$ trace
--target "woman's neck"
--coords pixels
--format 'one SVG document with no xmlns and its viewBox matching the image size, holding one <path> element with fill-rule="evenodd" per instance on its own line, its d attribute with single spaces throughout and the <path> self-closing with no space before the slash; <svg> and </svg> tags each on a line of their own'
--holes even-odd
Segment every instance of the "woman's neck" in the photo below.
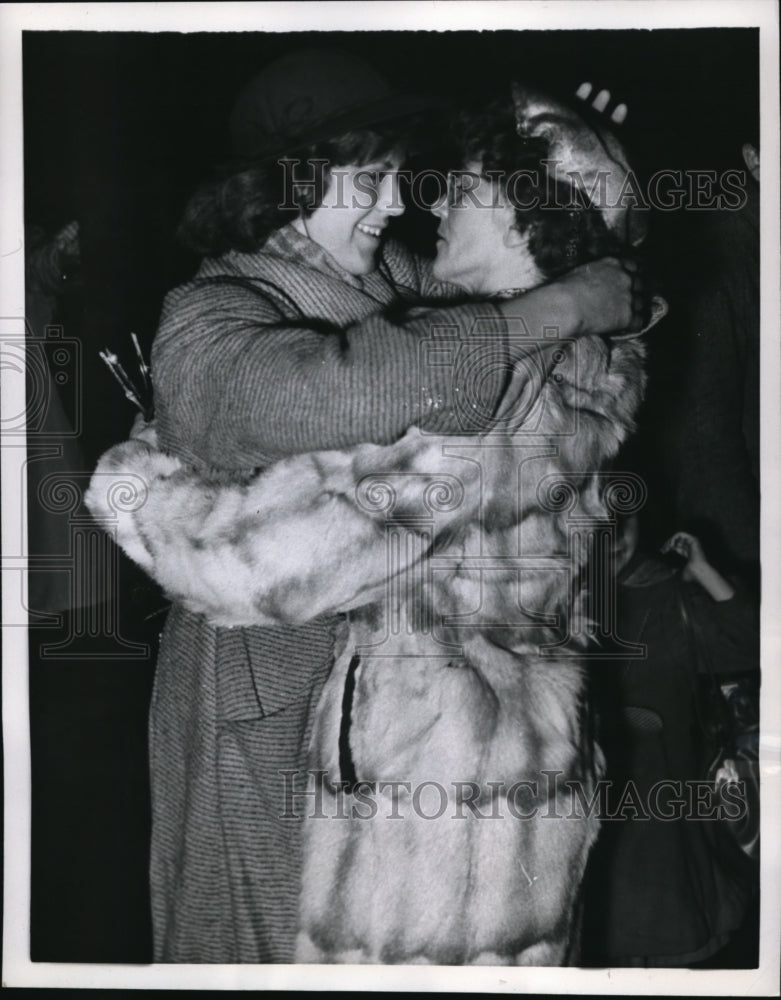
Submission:
<svg viewBox="0 0 781 1000">
<path fill-rule="evenodd" d="M 545 277 L 536 264 L 531 254 L 525 254 L 520 255 L 516 252 L 509 253 L 505 259 L 496 262 L 496 266 L 487 269 L 483 283 L 482 294 L 492 298 L 513 298 L 540 285 L 545 281 Z"/>
</svg>

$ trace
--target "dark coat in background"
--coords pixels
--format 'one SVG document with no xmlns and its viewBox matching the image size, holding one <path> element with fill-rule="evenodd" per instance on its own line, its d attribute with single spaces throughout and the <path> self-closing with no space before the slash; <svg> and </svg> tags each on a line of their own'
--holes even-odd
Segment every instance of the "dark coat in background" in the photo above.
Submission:
<svg viewBox="0 0 781 1000">
<path fill-rule="evenodd" d="M 747 869 L 726 864 L 717 847 L 717 820 L 695 818 L 708 813 L 708 806 L 692 803 L 694 783 L 703 780 L 711 748 L 700 723 L 702 685 L 707 684 L 692 635 L 680 609 L 684 594 L 689 615 L 699 624 L 714 673 L 725 674 L 755 669 L 758 658 L 756 608 L 740 589 L 729 601 L 715 602 L 698 585 L 682 583 L 678 576 L 660 561 L 637 554 L 618 577 L 616 619 L 621 640 L 646 645 L 645 657 L 594 664 L 594 697 L 601 719 L 599 738 L 607 760 L 607 778 L 611 783 L 608 813 L 621 816 L 605 820 L 589 869 L 584 924 L 588 964 L 683 966 L 705 959 L 723 946 L 742 923 L 752 891 Z M 640 809 L 620 809 L 621 799 L 632 782 Z M 662 781 L 678 784 L 652 791 Z M 685 803 L 676 811 L 675 799 Z"/>
</svg>

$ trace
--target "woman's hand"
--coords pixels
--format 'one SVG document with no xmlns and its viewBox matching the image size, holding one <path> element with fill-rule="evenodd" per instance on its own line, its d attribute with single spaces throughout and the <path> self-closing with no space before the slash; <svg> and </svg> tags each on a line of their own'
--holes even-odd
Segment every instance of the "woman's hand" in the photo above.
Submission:
<svg viewBox="0 0 781 1000">
<path fill-rule="evenodd" d="M 644 328 L 648 310 L 639 268 L 635 261 L 618 259 L 611 257 L 579 266 L 559 277 L 556 282 L 569 297 L 574 311 L 574 335 L 603 334 L 627 331 L 638 332 Z"/>
<path fill-rule="evenodd" d="M 708 561 L 698 537 L 685 532 L 678 532 L 665 542 L 661 549 L 662 553 L 674 551 L 686 560 L 681 576 L 684 581 L 699 583 L 715 601 L 729 600 L 734 594 L 734 589 Z"/>
<path fill-rule="evenodd" d="M 633 261 L 608 257 L 576 267 L 549 283 L 538 287 L 516 298 L 497 301 L 496 306 L 507 319 L 523 318 L 528 328 L 533 331 L 556 328 L 560 337 L 576 337 L 595 334 L 637 333 L 645 328 L 650 311 L 650 304 L 644 295 L 642 281 L 638 265 Z"/>
<path fill-rule="evenodd" d="M 695 536 L 685 532 L 678 532 L 665 542 L 661 549 L 661 553 L 675 552 L 685 560 L 685 565 L 682 572 L 682 578 L 687 581 L 695 579 L 704 568 L 710 567 L 699 539 Z"/>
<path fill-rule="evenodd" d="M 135 418 L 131 429 L 130 436 L 131 440 L 142 440 L 153 448 L 158 448 L 158 443 L 156 429 L 156 425 L 154 421 L 148 422 L 145 420 L 143 414 L 139 413 Z"/>
<path fill-rule="evenodd" d="M 609 90 L 601 89 L 591 101 L 591 109 L 603 115 L 611 101 L 611 94 Z M 613 109 L 610 116 L 610 121 L 615 124 L 620 125 L 626 120 L 628 109 L 626 103 L 619 103 Z M 576 92 L 576 98 L 587 103 L 594 90 L 590 82 L 582 82 Z"/>
</svg>

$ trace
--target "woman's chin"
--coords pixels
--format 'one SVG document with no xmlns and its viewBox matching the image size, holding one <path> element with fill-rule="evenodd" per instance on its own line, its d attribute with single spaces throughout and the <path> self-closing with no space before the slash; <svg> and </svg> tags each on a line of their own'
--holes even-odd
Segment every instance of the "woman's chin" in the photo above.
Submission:
<svg viewBox="0 0 781 1000">
<path fill-rule="evenodd" d="M 378 252 L 376 250 L 370 253 L 358 253 L 341 255 L 341 259 L 335 258 L 345 271 L 355 277 L 364 277 L 374 272 L 377 268 L 378 260 Z"/>
<path fill-rule="evenodd" d="M 464 282 L 463 275 L 453 274 L 447 266 L 443 265 L 438 266 L 437 260 L 435 258 L 432 268 L 432 277 L 437 281 L 449 284 L 455 286 L 465 293 L 470 293 L 471 290 L 468 284 Z"/>
</svg>

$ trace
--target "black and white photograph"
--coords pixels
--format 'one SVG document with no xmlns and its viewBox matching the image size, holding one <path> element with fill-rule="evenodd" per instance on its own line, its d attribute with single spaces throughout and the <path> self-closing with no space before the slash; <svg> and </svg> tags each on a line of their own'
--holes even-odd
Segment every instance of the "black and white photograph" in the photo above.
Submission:
<svg viewBox="0 0 781 1000">
<path fill-rule="evenodd" d="M 14 987 L 286 989 L 779 996 L 781 767 L 781 493 L 778 6 L 768 0 L 442 3 L 2 4 L 0 306 L 2 377 L 4 871 L 3 985 Z"/>
</svg>

